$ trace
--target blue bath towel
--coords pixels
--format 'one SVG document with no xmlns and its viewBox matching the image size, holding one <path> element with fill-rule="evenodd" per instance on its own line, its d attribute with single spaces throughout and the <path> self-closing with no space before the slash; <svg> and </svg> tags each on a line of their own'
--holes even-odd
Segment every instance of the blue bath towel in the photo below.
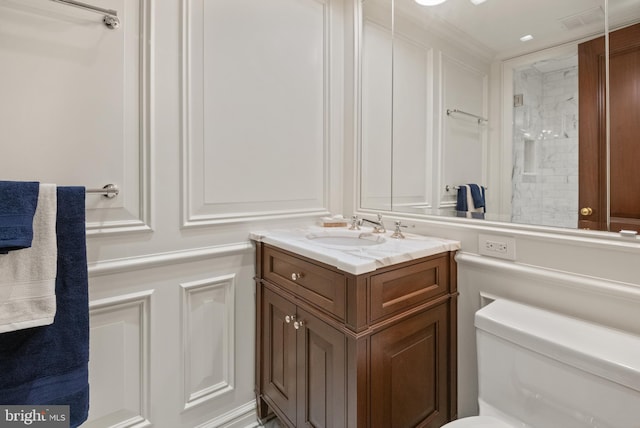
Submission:
<svg viewBox="0 0 640 428">
<path fill-rule="evenodd" d="M 89 343 L 88 282 L 86 250 L 84 187 L 58 187 L 57 192 L 57 214 L 56 231 L 58 250 L 56 288 L 57 312 L 52 325 L 0 334 L 0 403 L 8 405 L 70 405 L 70 427 L 77 427 L 87 419 L 89 402 L 88 367 Z"/>
<path fill-rule="evenodd" d="M 37 205 L 39 190 L 39 182 L 32 182 L 0 181 L 0 254 L 5 254 L 9 251 L 31 247 L 33 236 L 33 219 Z"/>
</svg>

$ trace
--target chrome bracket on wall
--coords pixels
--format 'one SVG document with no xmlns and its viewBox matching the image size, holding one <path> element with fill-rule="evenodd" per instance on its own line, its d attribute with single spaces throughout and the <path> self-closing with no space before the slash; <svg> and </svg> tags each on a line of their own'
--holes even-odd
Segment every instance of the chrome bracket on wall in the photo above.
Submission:
<svg viewBox="0 0 640 428">
<path fill-rule="evenodd" d="M 87 189 L 86 192 L 88 194 L 100 194 L 107 198 L 111 199 L 116 197 L 119 193 L 119 189 L 117 185 L 113 184 L 108 184 L 103 187 L 104 188 L 98 189 Z"/>
<path fill-rule="evenodd" d="M 52 1 L 72 6 L 93 12 L 100 13 L 104 14 L 103 22 L 108 28 L 113 29 L 117 29 L 120 25 L 120 21 L 117 15 L 117 11 L 103 8 L 87 4 L 73 0 L 52 0 Z"/>
</svg>

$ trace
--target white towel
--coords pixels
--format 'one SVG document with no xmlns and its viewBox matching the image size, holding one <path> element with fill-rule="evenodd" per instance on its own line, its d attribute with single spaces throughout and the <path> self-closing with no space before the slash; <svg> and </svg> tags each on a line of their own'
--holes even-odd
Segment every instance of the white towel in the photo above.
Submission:
<svg viewBox="0 0 640 428">
<path fill-rule="evenodd" d="M 57 190 L 55 184 L 40 184 L 38 202 L 33 222 L 34 235 L 31 247 L 0 255 L 0 333 L 53 324 L 56 308 L 55 285 L 57 270 L 56 220 L 57 204 Z"/>
</svg>

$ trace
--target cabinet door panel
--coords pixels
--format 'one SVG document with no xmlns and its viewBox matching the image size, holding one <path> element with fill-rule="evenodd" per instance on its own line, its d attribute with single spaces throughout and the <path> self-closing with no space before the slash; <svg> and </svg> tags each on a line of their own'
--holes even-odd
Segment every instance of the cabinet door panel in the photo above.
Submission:
<svg viewBox="0 0 640 428">
<path fill-rule="evenodd" d="M 428 427 L 439 427 L 448 421 L 448 372 L 447 368 L 448 356 L 447 350 L 448 346 L 447 305 L 440 305 L 381 331 L 371 337 L 371 403 L 372 427 L 389 428 Z"/>
<path fill-rule="evenodd" d="M 305 323 L 299 331 L 298 342 L 298 400 L 300 404 L 298 408 L 298 426 L 321 428 L 341 428 L 346 426 L 346 410 L 347 402 L 345 394 L 346 388 L 346 340 L 344 334 L 336 330 L 308 313 L 298 309 L 298 317 Z"/>
<path fill-rule="evenodd" d="M 296 331 L 292 324 L 285 321 L 286 316 L 295 315 L 296 311 L 295 305 L 269 290 L 263 287 L 262 325 L 263 333 L 263 350 L 262 389 L 264 394 L 291 421 L 295 424 L 296 410 Z"/>
</svg>

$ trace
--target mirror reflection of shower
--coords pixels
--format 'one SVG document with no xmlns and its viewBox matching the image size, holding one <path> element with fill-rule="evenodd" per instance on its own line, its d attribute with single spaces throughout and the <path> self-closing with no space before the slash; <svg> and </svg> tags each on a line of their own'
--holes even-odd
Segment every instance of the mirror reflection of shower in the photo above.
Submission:
<svg viewBox="0 0 640 428">
<path fill-rule="evenodd" d="M 576 228 L 578 219 L 578 55 L 574 54 L 537 61 L 517 69 L 514 73 L 513 136 L 512 205 L 512 222 Z"/>
</svg>

